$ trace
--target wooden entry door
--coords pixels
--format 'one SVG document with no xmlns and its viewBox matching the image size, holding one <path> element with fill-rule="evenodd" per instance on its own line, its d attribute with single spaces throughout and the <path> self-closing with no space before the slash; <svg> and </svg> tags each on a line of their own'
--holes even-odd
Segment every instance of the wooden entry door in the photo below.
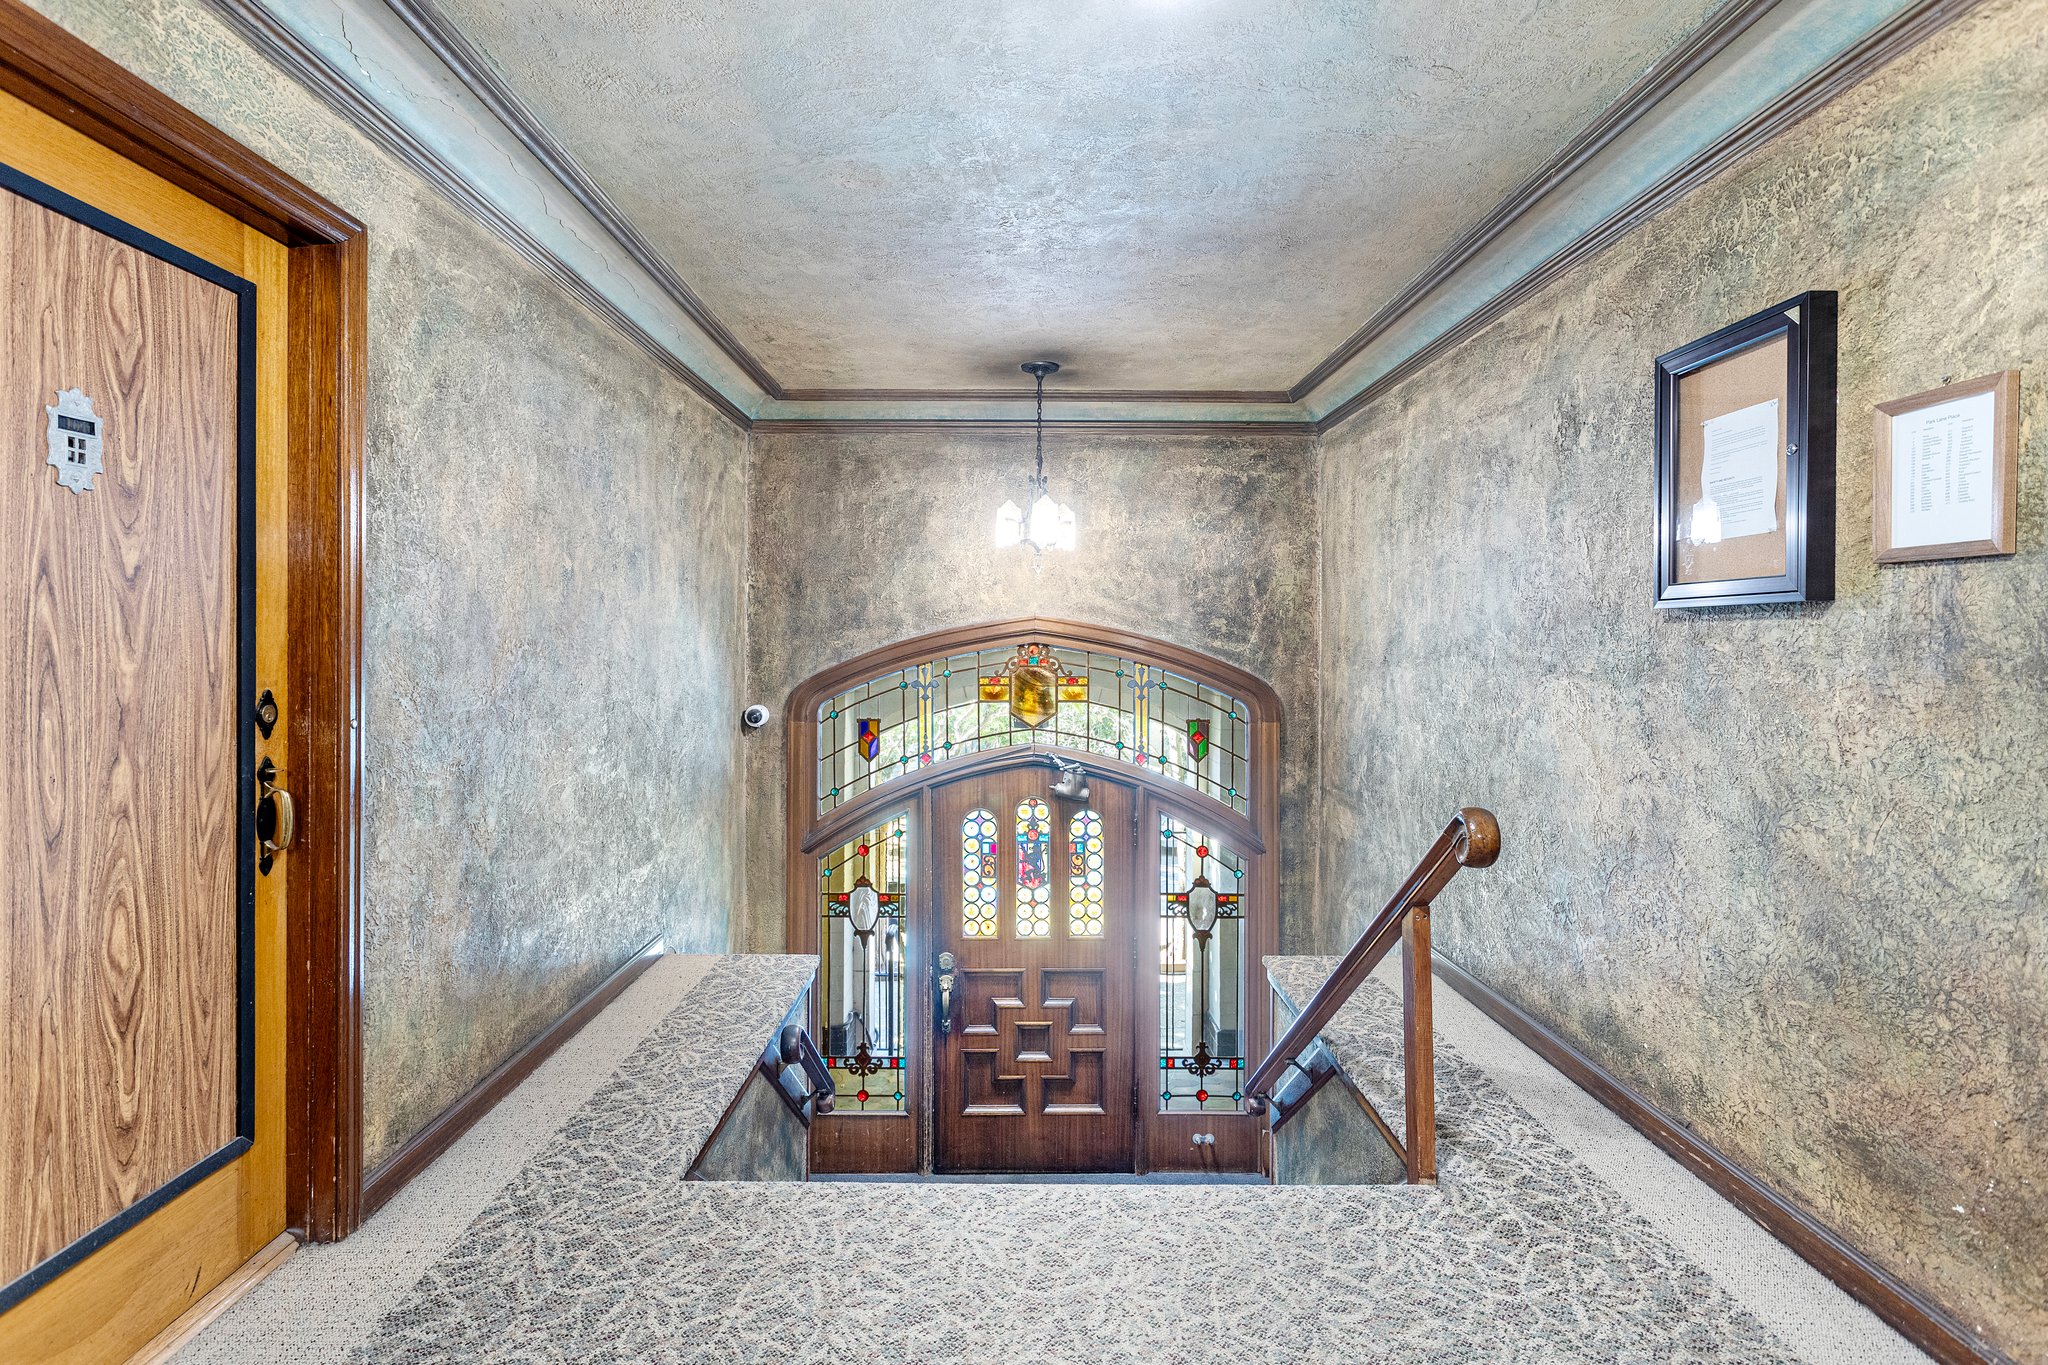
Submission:
<svg viewBox="0 0 2048 1365">
<path fill-rule="evenodd" d="M 954 956 L 954 987 L 937 1036 L 934 1167 L 947 1172 L 1120 1171 L 1132 1170 L 1135 1118 L 1134 924 L 1131 912 L 1134 792 L 1092 772 L 1088 801 L 1064 800 L 1051 791 L 1052 769 L 1035 764 L 942 786 L 933 793 L 937 948 Z"/>
<path fill-rule="evenodd" d="M 286 248 L 5 96 L 0 98 L 0 281 L 0 452 L 0 812 L 0 1281 L 0 1359 L 122 1360 L 283 1230 L 283 856 L 255 865 L 258 760 L 289 782 L 285 632 Z M 257 687 L 273 689 L 272 734 L 258 735 Z M 271 800 L 272 834 L 286 838 L 282 800 Z"/>
</svg>

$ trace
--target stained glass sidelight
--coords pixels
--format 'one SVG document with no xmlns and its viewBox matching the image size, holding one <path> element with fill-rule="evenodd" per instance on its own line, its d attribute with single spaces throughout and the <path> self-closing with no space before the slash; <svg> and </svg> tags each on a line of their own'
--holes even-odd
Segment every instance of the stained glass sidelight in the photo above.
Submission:
<svg viewBox="0 0 2048 1365">
<path fill-rule="evenodd" d="M 1032 797 L 1020 802 L 1016 811 L 1017 873 L 1016 935 L 1019 939 L 1050 936 L 1050 900 L 1051 896 L 1050 853 L 1051 831 L 1049 808 L 1043 799 Z"/>
<path fill-rule="evenodd" d="M 963 818 L 961 829 L 962 913 L 962 935 L 968 938 L 992 938 L 996 936 L 1000 885 L 998 861 L 998 831 L 996 817 L 987 809 L 976 809 Z"/>
<path fill-rule="evenodd" d="M 820 859 L 822 891 L 822 958 L 819 1003 L 823 1058 L 835 1081 L 836 1114 L 905 1112 L 906 987 L 907 817 L 898 815 Z M 864 933 L 858 929 L 865 918 L 856 903 L 871 891 L 879 908 L 871 929 Z"/>
<path fill-rule="evenodd" d="M 1053 652 L 1043 642 L 1023 641 L 916 663 L 847 689 L 818 707 L 818 809 L 821 814 L 905 773 L 953 758 L 1013 745 L 1052 745 L 1131 763 L 1192 787 L 1243 813 L 1249 813 L 1251 713 L 1248 703 L 1168 668 L 1121 655 L 1062 648 Z"/>
<path fill-rule="evenodd" d="M 1068 935 L 1074 938 L 1101 938 L 1104 930 L 1104 856 L 1102 819 L 1094 810 L 1083 810 L 1069 819 Z"/>
<path fill-rule="evenodd" d="M 1160 822 L 1159 905 L 1160 1108 L 1162 1112 L 1235 1111 L 1242 1106 L 1243 1052 L 1243 904 L 1245 861 L 1209 836 L 1168 814 Z M 1216 902 L 1214 926 L 1203 934 L 1189 916 L 1190 891 L 1205 897 L 1213 889 Z"/>
</svg>

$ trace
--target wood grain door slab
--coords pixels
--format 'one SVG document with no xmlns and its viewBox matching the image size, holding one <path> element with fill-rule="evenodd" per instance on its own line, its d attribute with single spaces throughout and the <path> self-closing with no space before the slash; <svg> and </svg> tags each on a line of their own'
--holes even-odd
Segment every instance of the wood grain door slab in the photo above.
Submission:
<svg viewBox="0 0 2048 1365">
<path fill-rule="evenodd" d="M 950 784 L 933 791 L 933 845 L 938 851 L 935 941 L 958 960 L 952 1028 L 938 1038 L 934 1167 L 951 1172 L 1118 1171 L 1131 1169 L 1135 1114 L 1133 977 L 1134 926 L 1126 909 L 1131 866 L 1133 792 L 1121 784 L 1093 775 L 1089 802 L 1062 801 L 1050 792 L 1050 770 L 1034 765 Z"/>
<path fill-rule="evenodd" d="M 0 433 L 0 861 L 0 1094 L 0 1309 L 248 1148 L 253 1134 L 250 786 L 254 767 L 244 708 L 253 671 L 255 285 L 15 172 L 0 177 Z M 47 409 L 66 388 L 88 394 L 103 430 L 103 469 L 88 492 L 62 488 L 45 460 Z"/>
</svg>

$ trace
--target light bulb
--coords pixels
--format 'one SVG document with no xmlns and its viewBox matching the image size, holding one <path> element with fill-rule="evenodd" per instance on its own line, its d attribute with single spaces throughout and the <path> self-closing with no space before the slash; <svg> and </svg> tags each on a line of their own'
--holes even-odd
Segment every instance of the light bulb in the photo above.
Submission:
<svg viewBox="0 0 2048 1365">
<path fill-rule="evenodd" d="M 996 545 L 1002 549 L 1015 546 L 1020 543 L 1023 513 L 1014 501 L 1006 500 L 997 513 L 994 536 Z"/>
<path fill-rule="evenodd" d="M 1041 548 L 1051 548 L 1057 543 L 1061 508 L 1048 494 L 1042 494 L 1033 504 L 1030 513 L 1028 539 Z"/>
<path fill-rule="evenodd" d="M 1077 540 L 1075 513 L 1062 503 L 1059 507 L 1059 525 L 1056 545 L 1060 550 L 1073 551 L 1076 547 Z"/>
</svg>

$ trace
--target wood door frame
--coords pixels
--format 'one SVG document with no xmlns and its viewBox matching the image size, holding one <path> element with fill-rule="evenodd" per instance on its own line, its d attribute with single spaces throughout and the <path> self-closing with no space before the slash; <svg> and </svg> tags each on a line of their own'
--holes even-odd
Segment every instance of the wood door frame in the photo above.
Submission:
<svg viewBox="0 0 2048 1365">
<path fill-rule="evenodd" d="M 363 458 L 367 362 L 367 235 L 362 223 L 19 0 L 0 0 L 0 89 L 289 248 L 290 559 L 288 735 L 296 771 L 289 775 L 300 818 L 287 895 L 289 973 L 286 1054 L 286 1210 L 291 1229 L 310 1240 L 337 1240 L 357 1226 L 361 1202 L 361 998 L 360 856 L 362 659 Z"/>
<path fill-rule="evenodd" d="M 1247 1056 L 1261 1055 L 1270 1033 L 1270 1011 L 1250 1005 L 1258 993 L 1257 965 L 1279 949 L 1279 886 L 1283 853 L 1278 828 L 1282 708 L 1278 695 L 1267 682 L 1239 667 L 1187 647 L 1123 630 L 1054 618 L 1026 617 L 948 628 L 885 645 L 816 673 L 793 689 L 785 706 L 785 927 L 788 952 L 819 953 L 821 945 L 813 888 L 818 853 L 900 812 L 910 813 L 911 865 L 921 872 L 905 911 L 906 929 L 920 945 L 931 930 L 934 839 L 926 843 L 933 787 L 1009 767 L 1044 763 L 1056 751 L 1133 787 L 1140 814 L 1163 803 L 1196 814 L 1253 857 L 1248 893 L 1264 912 L 1247 924 L 1245 936 Z M 1251 715 L 1250 817 L 1184 784 L 1133 765 L 1048 746 L 1013 746 L 939 763 L 887 783 L 822 815 L 816 814 L 817 709 L 824 700 L 866 679 L 941 656 L 1029 640 L 1077 650 L 1126 654 L 1214 684 L 1245 703 Z M 905 1070 L 910 1123 L 894 1133 L 857 1134 L 887 1140 L 854 1142 L 832 1130 L 853 1127 L 827 1119 L 812 1126 L 814 1165 L 824 1156 L 887 1164 L 849 1165 L 845 1169 L 930 1171 L 934 1151 L 926 1098 L 934 1081 L 932 1011 L 912 1006 L 909 1040 L 917 1055 Z M 1141 1102 L 1137 1150 L 1140 1168 L 1154 1168 L 1155 1125 Z M 916 973 L 905 985 L 909 1001 L 930 998 L 930 954 L 920 952 Z M 1142 865 L 1133 867 L 1131 914 L 1149 915 L 1152 903 L 1138 893 L 1147 883 Z M 1157 1030 L 1139 1018 L 1140 1037 Z M 1177 1119 L 1165 1126 L 1177 1135 L 1182 1125 Z M 1134 1008 L 1148 1015 L 1142 995 Z"/>
</svg>

